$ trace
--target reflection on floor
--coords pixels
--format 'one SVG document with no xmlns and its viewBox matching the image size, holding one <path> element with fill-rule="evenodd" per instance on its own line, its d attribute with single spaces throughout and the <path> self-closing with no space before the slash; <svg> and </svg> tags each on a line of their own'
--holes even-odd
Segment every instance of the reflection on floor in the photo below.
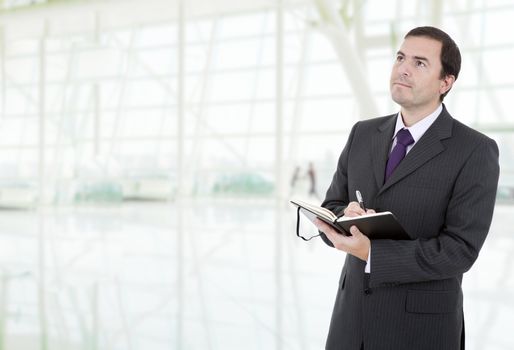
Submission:
<svg viewBox="0 0 514 350">
<path fill-rule="evenodd" d="M 323 349 L 339 272 L 345 255 L 327 247 L 317 239 L 307 243 L 294 237 L 295 210 L 285 204 L 279 208 L 284 215 L 278 215 L 276 202 L 263 200 L 220 200 L 165 204 L 138 203 L 119 206 L 45 210 L 41 212 L 0 211 L 0 349 L 98 350 L 223 349 L 284 349 Z M 513 349 L 514 339 L 510 333 L 514 319 L 514 272 L 514 206 L 499 205 L 496 210 L 492 231 L 476 264 L 464 278 L 467 349 Z"/>
</svg>

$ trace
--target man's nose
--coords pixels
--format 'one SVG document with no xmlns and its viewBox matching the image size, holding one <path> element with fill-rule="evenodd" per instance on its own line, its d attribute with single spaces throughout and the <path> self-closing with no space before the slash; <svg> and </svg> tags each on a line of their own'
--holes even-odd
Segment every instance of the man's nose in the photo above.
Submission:
<svg viewBox="0 0 514 350">
<path fill-rule="evenodd" d="M 409 67 L 404 61 L 398 68 L 398 71 L 399 75 L 403 77 L 407 77 L 411 75 Z"/>
</svg>

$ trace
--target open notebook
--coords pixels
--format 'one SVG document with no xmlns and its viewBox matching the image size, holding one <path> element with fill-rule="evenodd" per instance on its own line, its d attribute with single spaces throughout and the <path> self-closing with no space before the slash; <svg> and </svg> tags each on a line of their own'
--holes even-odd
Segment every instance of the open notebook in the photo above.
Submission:
<svg viewBox="0 0 514 350">
<path fill-rule="evenodd" d="M 350 235 L 350 227 L 354 225 L 364 234 L 371 239 L 394 239 L 398 240 L 407 239 L 411 239 L 396 218 L 393 213 L 388 211 L 384 212 L 370 214 L 356 217 L 338 217 L 329 210 L 320 206 L 296 199 L 291 199 L 290 202 L 298 208 L 310 221 L 314 222 L 315 218 L 318 218 L 331 226 L 337 231 L 348 236 Z"/>
</svg>

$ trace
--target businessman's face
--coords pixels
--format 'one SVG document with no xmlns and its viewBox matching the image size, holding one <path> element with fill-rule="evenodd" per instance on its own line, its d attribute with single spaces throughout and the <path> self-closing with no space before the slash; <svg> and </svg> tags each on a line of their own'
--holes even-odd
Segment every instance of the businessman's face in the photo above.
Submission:
<svg viewBox="0 0 514 350">
<path fill-rule="evenodd" d="M 409 36 L 405 39 L 398 52 L 392 70 L 390 82 L 390 88 L 392 99 L 406 110 L 423 110 L 432 108 L 435 109 L 439 103 L 440 99 L 440 95 L 447 91 L 451 86 L 454 80 L 447 77 L 441 78 L 442 65 L 440 58 L 442 43 L 436 40 L 426 37 Z"/>
</svg>

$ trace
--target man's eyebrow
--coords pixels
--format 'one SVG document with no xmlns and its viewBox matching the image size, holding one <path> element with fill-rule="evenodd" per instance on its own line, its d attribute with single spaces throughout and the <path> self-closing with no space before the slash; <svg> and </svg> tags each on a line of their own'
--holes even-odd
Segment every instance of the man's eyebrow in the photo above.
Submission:
<svg viewBox="0 0 514 350">
<path fill-rule="evenodd" d="M 429 62 L 428 58 L 421 56 L 414 56 L 415 59 L 424 61 L 428 63 Z"/>
<path fill-rule="evenodd" d="M 414 59 L 419 60 L 425 61 L 425 62 L 429 63 L 429 62 L 428 58 L 421 56 L 414 56 L 413 55 Z M 397 55 L 406 56 L 402 51 L 399 51 L 398 50 Z"/>
</svg>

